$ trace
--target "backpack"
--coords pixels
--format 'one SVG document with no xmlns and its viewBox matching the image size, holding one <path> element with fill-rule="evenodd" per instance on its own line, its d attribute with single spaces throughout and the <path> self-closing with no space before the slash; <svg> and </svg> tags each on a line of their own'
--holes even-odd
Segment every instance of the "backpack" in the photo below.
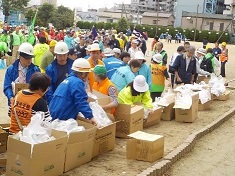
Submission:
<svg viewBox="0 0 235 176">
<path fill-rule="evenodd" d="M 214 56 L 212 56 L 208 58 L 206 58 L 205 55 L 200 65 L 200 68 L 203 69 L 203 70 L 208 72 L 211 73 L 213 72 L 212 60 Z"/>
</svg>

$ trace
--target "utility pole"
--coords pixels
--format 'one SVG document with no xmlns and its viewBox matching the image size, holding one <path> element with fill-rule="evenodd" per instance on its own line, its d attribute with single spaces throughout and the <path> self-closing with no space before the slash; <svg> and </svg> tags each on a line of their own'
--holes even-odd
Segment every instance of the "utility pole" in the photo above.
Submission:
<svg viewBox="0 0 235 176">
<path fill-rule="evenodd" d="M 158 24 L 159 12 L 160 8 L 159 7 L 159 0 L 155 1 L 157 2 L 157 13 L 156 26 L 156 35 L 157 37 L 158 28 Z"/>
<path fill-rule="evenodd" d="M 194 42 L 196 39 L 197 28 L 198 16 L 199 5 L 198 3 L 197 8 L 196 20 L 195 24 L 194 37 Z"/>
</svg>

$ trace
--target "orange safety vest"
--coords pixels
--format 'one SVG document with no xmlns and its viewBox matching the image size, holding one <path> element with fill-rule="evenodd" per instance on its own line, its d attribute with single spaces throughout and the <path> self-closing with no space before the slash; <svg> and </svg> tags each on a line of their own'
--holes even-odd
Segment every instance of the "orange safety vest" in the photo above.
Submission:
<svg viewBox="0 0 235 176">
<path fill-rule="evenodd" d="M 152 81 L 152 84 L 156 85 L 160 85 L 164 86 L 165 84 L 165 78 L 164 73 L 163 73 L 166 68 L 167 70 L 167 67 L 160 64 L 151 64 Z"/>
<path fill-rule="evenodd" d="M 228 60 L 228 49 L 224 48 L 226 49 L 222 50 L 222 52 L 219 59 L 220 59 L 221 62 L 223 62 L 227 60 Z"/>
<path fill-rule="evenodd" d="M 32 115 L 32 108 L 38 99 L 42 97 L 41 96 L 37 94 L 26 95 L 21 92 L 23 91 L 20 91 L 15 98 L 18 97 L 17 98 L 16 100 L 14 98 L 14 100 L 11 106 L 11 114 L 10 131 L 14 133 L 16 133 L 20 131 L 19 125 L 18 124 L 16 120 L 16 118 L 14 112 L 14 103 L 15 105 L 16 111 L 17 114 L 22 125 L 22 126 L 26 126 L 30 123 Z M 15 104 L 15 100 L 16 102 L 16 104 Z"/>
<path fill-rule="evenodd" d="M 109 93 L 108 90 L 110 86 L 111 86 L 115 87 L 113 83 L 107 78 L 104 80 L 99 84 L 98 82 L 94 82 L 93 87 L 93 89 L 105 95 L 108 95 L 109 97 Z M 110 113 L 113 114 L 114 114 L 115 110 L 115 108 L 112 108 Z"/>
<path fill-rule="evenodd" d="M 92 90 L 92 89 L 94 82 L 94 73 L 92 72 L 91 71 L 88 75 L 88 79 L 91 92 Z M 103 61 L 100 60 L 99 59 L 97 64 L 94 63 L 91 57 L 89 58 L 88 59 L 88 60 L 90 64 L 91 68 L 93 68 L 97 65 L 104 65 Z"/>
</svg>

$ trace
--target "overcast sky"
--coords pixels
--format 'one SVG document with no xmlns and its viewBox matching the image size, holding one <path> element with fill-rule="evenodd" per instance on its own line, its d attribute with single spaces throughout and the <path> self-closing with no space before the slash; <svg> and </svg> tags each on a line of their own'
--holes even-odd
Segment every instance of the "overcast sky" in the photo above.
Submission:
<svg viewBox="0 0 235 176">
<path fill-rule="evenodd" d="M 71 8 L 80 7 L 85 11 L 89 8 L 98 8 L 107 7 L 109 8 L 113 6 L 115 2 L 116 3 L 122 3 L 122 2 L 126 3 L 130 3 L 131 0 L 57 0 L 57 4 L 58 6 L 61 5 Z"/>
</svg>

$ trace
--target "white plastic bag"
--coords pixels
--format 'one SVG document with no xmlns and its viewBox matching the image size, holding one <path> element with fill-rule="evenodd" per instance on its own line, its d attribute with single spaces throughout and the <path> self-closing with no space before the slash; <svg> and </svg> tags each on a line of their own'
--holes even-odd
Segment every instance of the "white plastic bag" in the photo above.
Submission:
<svg viewBox="0 0 235 176">
<path fill-rule="evenodd" d="M 192 96 L 193 92 L 189 89 L 185 87 L 184 91 L 183 89 L 179 92 L 176 94 L 175 101 L 175 103 L 174 108 L 189 109 L 191 108 L 192 104 Z"/>
<path fill-rule="evenodd" d="M 109 117 L 108 117 L 106 113 L 103 109 L 98 103 L 94 102 L 90 102 L 89 104 L 92 110 L 94 118 L 97 123 L 97 127 L 100 128 L 110 125 L 112 122 Z"/>
<path fill-rule="evenodd" d="M 210 79 L 209 83 L 211 87 L 211 93 L 217 96 L 217 97 L 225 92 L 226 90 L 225 85 L 224 87 L 225 81 L 222 76 L 217 77 L 215 74 L 212 74 L 211 77 L 211 81 Z"/>
<path fill-rule="evenodd" d="M 204 89 L 200 91 L 199 92 L 199 98 L 201 102 L 201 104 L 205 104 L 207 102 L 211 100 L 211 93 L 209 87 L 208 89 Z"/>
</svg>

